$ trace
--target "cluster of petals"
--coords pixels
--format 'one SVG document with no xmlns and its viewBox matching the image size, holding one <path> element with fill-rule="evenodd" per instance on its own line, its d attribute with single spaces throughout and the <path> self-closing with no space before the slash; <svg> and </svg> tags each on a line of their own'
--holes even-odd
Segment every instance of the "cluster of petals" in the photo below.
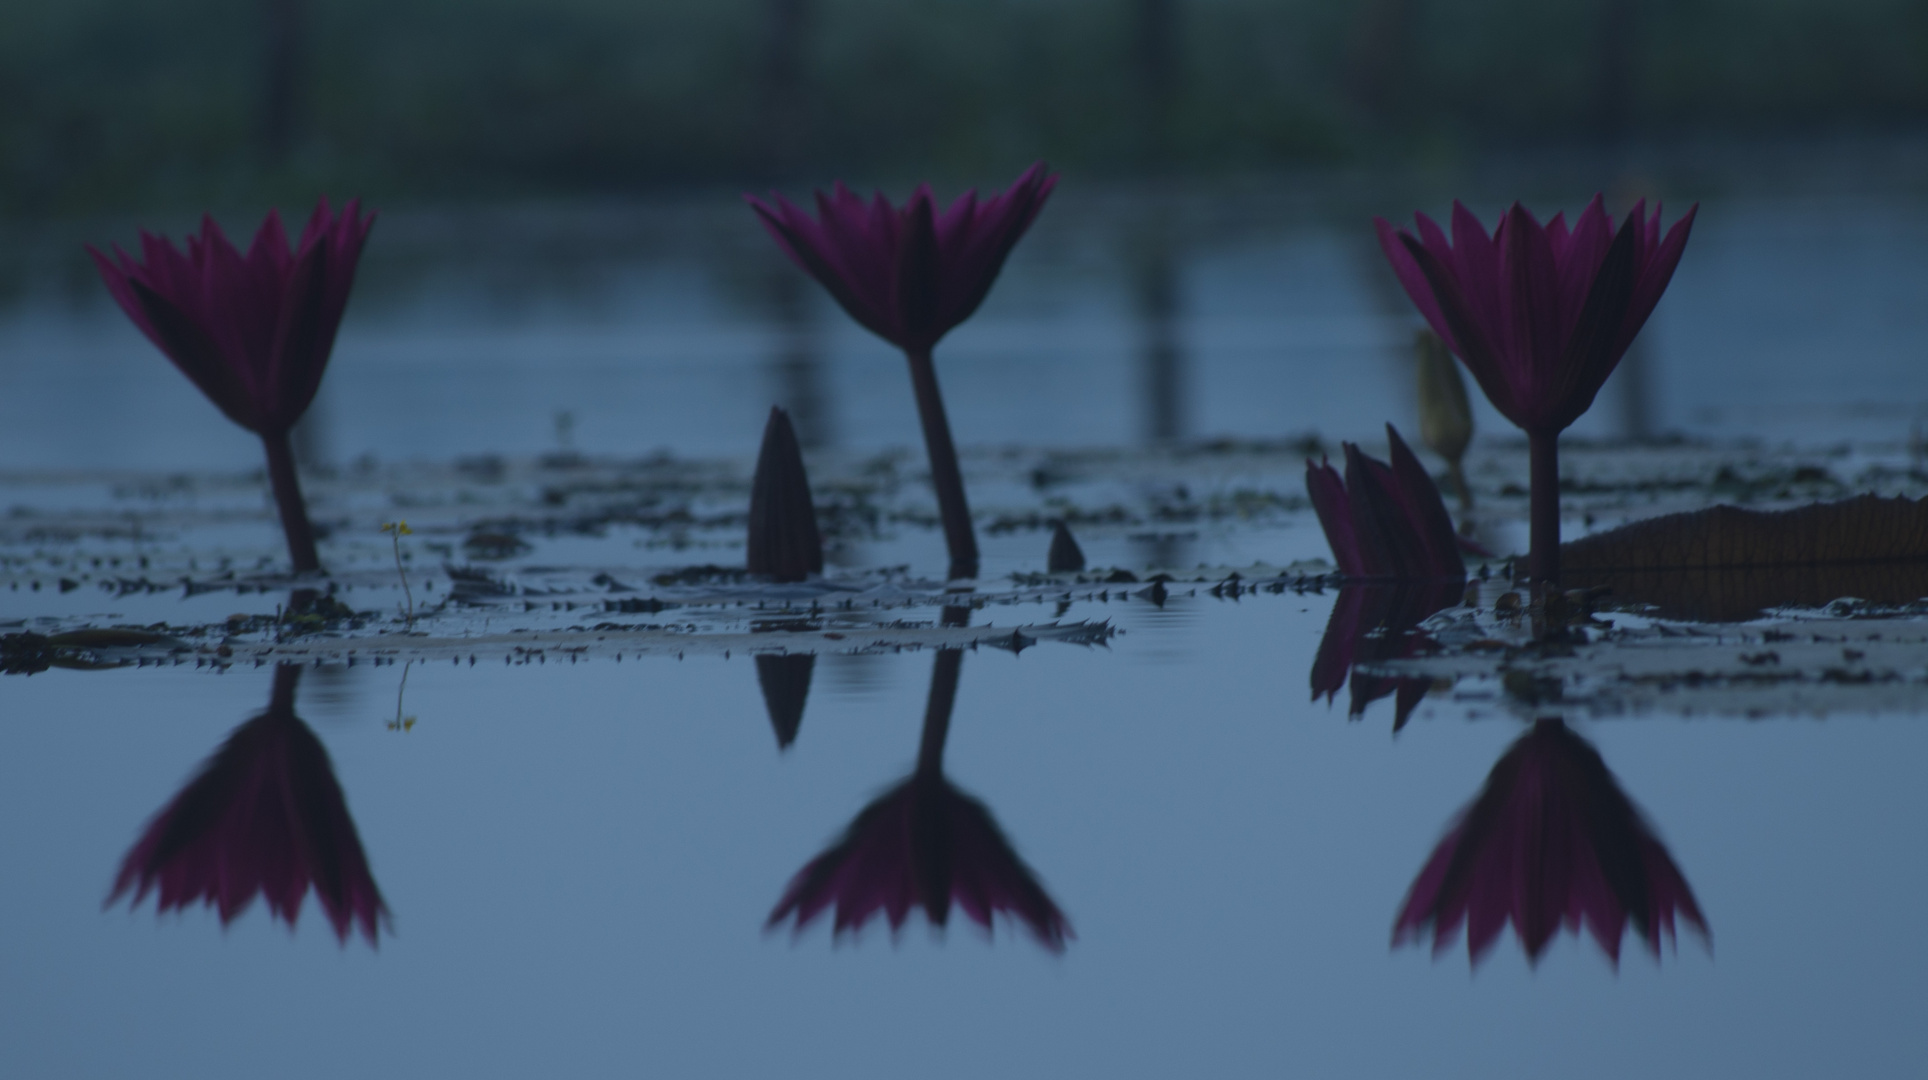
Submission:
<svg viewBox="0 0 1928 1080">
<path fill-rule="evenodd" d="M 1659 301 L 1684 250 L 1697 207 L 1691 209 L 1662 237 L 1660 205 L 1649 215 L 1642 199 L 1616 230 L 1598 194 L 1569 228 L 1562 213 L 1543 225 L 1518 203 L 1512 205 L 1489 236 L 1476 216 L 1455 201 L 1451 238 L 1425 214 L 1416 215 L 1417 237 L 1375 218 L 1380 244 L 1404 288 L 1431 326 L 1470 370 L 1496 409 L 1527 432 L 1558 432 L 1584 413 Z"/>
<path fill-rule="evenodd" d="M 89 246 L 105 284 L 130 319 L 227 416 L 242 427 L 265 435 L 288 431 L 309 406 L 320 384 L 348 299 L 361 250 L 374 219 L 351 200 L 337 215 L 323 198 L 292 249 L 278 213 L 271 211 L 244 256 L 210 218 L 204 218 L 200 235 L 188 237 L 184 253 L 168 239 L 142 232 L 140 261 L 115 246 L 112 258 Z"/>
<path fill-rule="evenodd" d="M 355 924 L 372 945 L 389 917 L 326 750 L 308 726 L 292 712 L 292 681 L 286 669 L 277 673 L 277 704 L 235 730 L 202 769 L 152 821 L 123 860 L 108 904 L 132 890 L 134 906 L 155 890 L 159 912 L 186 908 L 198 901 L 217 910 L 224 924 L 232 921 L 260 894 L 272 915 L 293 928 L 311 885 L 338 938 L 345 942 Z"/>
<path fill-rule="evenodd" d="M 913 908 L 922 908 L 933 926 L 946 926 L 953 901 L 987 931 L 1000 911 L 1022 923 L 1043 947 L 1061 953 L 1073 932 L 1063 914 L 1013 848 L 985 805 L 952 785 L 939 771 L 921 770 L 868 805 L 852 823 L 844 836 L 797 873 L 768 919 L 772 928 L 793 917 L 799 932 L 834 904 L 834 935 L 857 931 L 881 911 L 894 932 L 902 927 Z"/>
<path fill-rule="evenodd" d="M 1033 164 L 1005 191 L 981 201 L 972 190 L 939 213 L 929 186 L 921 184 L 902 208 L 895 207 L 879 192 L 868 202 L 838 182 L 830 192 L 816 194 L 817 217 L 773 193 L 768 200 L 745 196 L 775 240 L 796 264 L 817 279 L 858 323 L 903 349 L 927 350 L 980 306 L 1010 253 L 1047 200 L 1058 179 L 1040 162 Z"/>
<path fill-rule="evenodd" d="M 1346 466 L 1343 478 L 1329 462 L 1307 462 L 1306 487 L 1341 574 L 1349 578 L 1463 578 L 1465 571 L 1460 542 L 1435 482 L 1389 423 L 1390 464 L 1371 459 L 1352 443 L 1343 443 Z"/>
<path fill-rule="evenodd" d="M 1673 859 L 1607 769 L 1597 751 L 1558 720 L 1541 720 L 1496 763 L 1482 792 L 1448 831 L 1415 881 L 1395 923 L 1394 945 L 1432 935 L 1435 955 L 1449 948 L 1463 924 L 1475 963 L 1488 952 L 1506 923 L 1512 923 L 1530 960 L 1537 960 L 1561 925 L 1574 934 L 1584 925 L 1615 963 L 1629 922 L 1657 957 L 1662 936 L 1674 940 L 1677 916 L 1707 938 L 1707 925 L 1690 888 Z"/>
</svg>

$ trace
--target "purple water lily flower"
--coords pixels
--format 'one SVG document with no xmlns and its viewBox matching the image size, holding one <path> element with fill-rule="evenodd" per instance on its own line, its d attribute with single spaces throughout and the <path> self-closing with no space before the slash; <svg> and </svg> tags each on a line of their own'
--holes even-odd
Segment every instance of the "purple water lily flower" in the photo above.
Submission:
<svg viewBox="0 0 1928 1080">
<path fill-rule="evenodd" d="M 1016 918 L 1045 948 L 1061 952 L 1071 931 L 1063 915 L 1010 844 L 983 803 L 953 786 L 942 774 L 918 771 L 874 801 L 857 816 L 843 837 L 811 862 L 793 879 L 768 921 L 774 927 L 794 916 L 799 931 L 835 905 L 835 933 L 855 932 L 881 911 L 894 932 L 902 927 L 913 908 L 922 908 L 932 925 L 945 926 L 953 901 L 975 922 L 989 930 L 998 911 Z"/>
<path fill-rule="evenodd" d="M 142 262 L 114 246 L 112 259 L 88 245 L 105 284 L 129 318 L 228 418 L 263 438 L 269 475 L 296 571 L 319 570 L 313 533 L 299 490 L 287 434 L 309 406 L 320 384 L 348 298 L 359 256 L 375 216 L 360 214 L 357 200 L 337 214 L 322 198 L 294 247 L 290 247 L 278 212 L 271 211 L 244 256 L 209 217 L 204 219 L 200 235 L 187 238 L 185 254 L 167 239 L 142 232 Z"/>
<path fill-rule="evenodd" d="M 1026 170 L 1008 190 L 981 201 L 970 191 L 940 212 L 928 185 L 920 185 L 902 208 L 893 207 L 880 192 L 867 202 L 840 182 L 827 194 L 818 191 L 816 217 L 772 192 L 769 201 L 744 196 L 786 255 L 823 285 L 854 320 L 905 351 L 910 367 L 949 551 L 952 578 L 976 576 L 978 555 L 956 456 L 930 354 L 937 341 L 979 308 L 1009 254 L 1049 197 L 1057 180 L 1040 161 Z"/>
<path fill-rule="evenodd" d="M 1648 318 L 1669 283 L 1686 244 L 1698 204 L 1661 236 L 1661 206 L 1648 215 L 1642 199 L 1616 230 L 1598 194 L 1569 228 L 1562 214 L 1543 225 L 1517 202 L 1505 213 L 1490 238 L 1474 214 L 1455 202 L 1451 241 L 1427 215 L 1416 215 L 1418 237 L 1375 217 L 1380 245 L 1408 294 L 1435 331 L 1468 368 L 1494 406 L 1528 434 L 1532 452 L 1531 576 L 1537 583 L 1557 582 L 1559 529 L 1557 435 L 1584 413 Z"/>
<path fill-rule="evenodd" d="M 986 805 L 951 784 L 941 766 L 962 658 L 960 651 L 938 652 L 916 770 L 862 810 L 839 840 L 805 866 L 789 884 L 765 925 L 771 928 L 793 918 L 798 933 L 834 905 L 834 935 L 857 931 L 881 911 L 894 932 L 902 928 L 913 908 L 921 908 L 933 926 L 946 926 L 953 901 L 988 932 L 998 912 L 1014 918 L 1045 948 L 1061 953 L 1074 935 L 1068 921 L 1002 832 Z"/>
<path fill-rule="evenodd" d="M 1391 464 L 1375 461 L 1350 443 L 1343 444 L 1346 467 L 1344 478 L 1328 463 L 1307 461 L 1306 487 L 1341 574 L 1349 578 L 1464 578 L 1465 569 L 1460 542 L 1435 483 L 1392 426 L 1388 424 Z"/>
<path fill-rule="evenodd" d="M 277 668 L 269 710 L 236 729 L 203 768 L 151 822 L 124 859 L 107 904 L 132 891 L 134 907 L 155 890 L 159 912 L 186 908 L 197 901 L 217 909 L 224 924 L 231 922 L 260 894 L 272 915 L 293 927 L 311 885 L 338 938 L 344 942 L 356 924 L 372 946 L 377 941 L 377 924 L 387 925 L 388 914 L 325 748 L 292 708 L 301 668 L 285 664 Z"/>
<path fill-rule="evenodd" d="M 1684 876 L 1592 747 L 1557 719 L 1542 719 L 1507 751 L 1490 773 L 1483 790 L 1446 834 L 1413 884 L 1394 926 L 1394 945 L 1432 936 L 1435 955 L 1448 949 L 1464 924 L 1473 962 L 1484 957 L 1507 922 L 1513 924 L 1530 961 L 1536 961 L 1560 926 L 1575 934 L 1583 924 L 1615 964 L 1628 923 L 1658 957 L 1661 936 L 1674 940 L 1677 916 L 1707 939 L 1707 923 Z"/>
</svg>

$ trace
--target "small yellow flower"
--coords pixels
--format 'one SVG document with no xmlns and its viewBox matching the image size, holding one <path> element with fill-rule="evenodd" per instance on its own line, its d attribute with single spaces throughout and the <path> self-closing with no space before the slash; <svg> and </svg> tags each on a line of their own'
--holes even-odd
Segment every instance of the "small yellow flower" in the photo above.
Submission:
<svg viewBox="0 0 1928 1080">
<path fill-rule="evenodd" d="M 381 527 L 380 531 L 385 534 L 390 534 L 398 537 L 412 535 L 412 530 L 405 520 L 396 522 L 384 523 Z"/>
</svg>

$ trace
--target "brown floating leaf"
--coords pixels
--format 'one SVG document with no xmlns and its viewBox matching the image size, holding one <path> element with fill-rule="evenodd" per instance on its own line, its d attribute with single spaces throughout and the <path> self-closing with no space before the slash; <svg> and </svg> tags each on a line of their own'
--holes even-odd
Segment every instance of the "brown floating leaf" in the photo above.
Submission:
<svg viewBox="0 0 1928 1080">
<path fill-rule="evenodd" d="M 748 529 L 746 562 L 749 573 L 770 575 L 777 582 L 803 581 L 810 574 L 823 572 L 821 538 L 798 441 L 786 412 L 773 406 L 767 423 L 752 487 Z"/>
<path fill-rule="evenodd" d="M 1837 502 L 1816 504 L 1779 512 L 1753 511 L 1725 505 L 1645 520 L 1562 544 L 1560 553 L 1565 571 L 1642 570 L 1787 566 L 1928 559 L 1928 501 L 1863 495 Z"/>
<path fill-rule="evenodd" d="M 1652 604 L 1663 616 L 1710 622 L 1745 621 L 1769 609 L 1788 606 L 1818 607 L 1845 596 L 1887 605 L 1901 605 L 1928 596 L 1928 502 L 1865 496 L 1771 513 L 1726 506 L 1654 518 L 1563 544 L 1563 584 L 1577 588 L 1608 586 L 1616 600 Z"/>
</svg>

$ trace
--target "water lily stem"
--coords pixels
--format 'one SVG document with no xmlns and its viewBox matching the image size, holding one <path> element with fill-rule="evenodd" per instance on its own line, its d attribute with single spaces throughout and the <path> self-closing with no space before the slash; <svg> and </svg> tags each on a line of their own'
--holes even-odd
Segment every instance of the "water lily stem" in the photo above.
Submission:
<svg viewBox="0 0 1928 1080">
<path fill-rule="evenodd" d="M 268 710 L 270 714 L 293 716 L 296 690 L 304 668 L 297 664 L 280 663 L 275 666 L 270 705 Z"/>
<path fill-rule="evenodd" d="M 288 433 L 282 432 L 263 433 L 261 437 L 266 451 L 268 475 L 287 542 L 294 572 L 301 573 L 319 571 L 320 567 L 313 528 L 307 514 L 300 488 Z"/>
<path fill-rule="evenodd" d="M 1535 589 L 1557 583 L 1560 575 L 1560 504 L 1558 454 L 1558 431 L 1529 432 L 1530 464 L 1530 548 L 1528 572 Z"/>
<path fill-rule="evenodd" d="M 957 649 L 946 649 L 937 651 L 933 670 L 926 715 L 921 737 L 917 768 L 920 773 L 931 775 L 941 772 L 943 754 L 961 671 L 963 652 Z"/>
<path fill-rule="evenodd" d="M 976 578 L 979 566 L 979 556 L 959 465 L 935 373 L 930 349 L 906 350 L 946 541 L 951 562 L 948 576 L 952 579 Z"/>
</svg>

